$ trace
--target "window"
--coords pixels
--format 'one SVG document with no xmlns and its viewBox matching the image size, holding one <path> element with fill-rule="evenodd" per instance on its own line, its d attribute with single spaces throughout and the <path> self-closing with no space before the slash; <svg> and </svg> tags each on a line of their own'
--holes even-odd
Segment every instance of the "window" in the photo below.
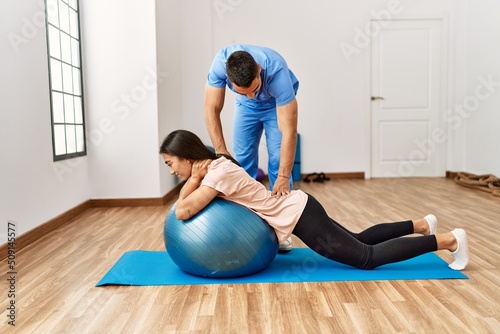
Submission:
<svg viewBox="0 0 500 334">
<path fill-rule="evenodd" d="M 54 161 L 62 160 L 78 156 L 86 155 L 82 73 L 78 0 L 46 0 L 46 14 L 50 91 L 53 151 Z"/>
</svg>

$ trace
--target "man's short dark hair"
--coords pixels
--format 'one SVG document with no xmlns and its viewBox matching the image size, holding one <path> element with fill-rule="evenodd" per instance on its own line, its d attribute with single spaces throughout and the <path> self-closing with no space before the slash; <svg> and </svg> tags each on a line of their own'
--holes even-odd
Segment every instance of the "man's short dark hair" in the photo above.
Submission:
<svg viewBox="0 0 500 334">
<path fill-rule="evenodd" d="M 256 62 L 252 56 L 248 52 L 244 51 L 236 51 L 229 56 L 226 63 L 226 73 L 228 78 L 230 82 L 240 87 L 246 88 L 250 87 L 250 86 L 258 74 L 258 66 Z"/>
</svg>

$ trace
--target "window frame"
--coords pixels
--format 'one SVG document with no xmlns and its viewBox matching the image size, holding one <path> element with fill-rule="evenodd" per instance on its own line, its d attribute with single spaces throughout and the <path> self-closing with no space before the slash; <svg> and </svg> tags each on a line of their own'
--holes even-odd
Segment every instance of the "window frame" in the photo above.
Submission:
<svg viewBox="0 0 500 334">
<path fill-rule="evenodd" d="M 53 161 L 59 161 L 87 155 L 84 93 L 83 80 L 83 71 L 81 33 L 80 7 L 79 0 L 44 0 L 45 4 L 46 31 L 49 78 L 49 92 L 50 102 Z M 66 18 L 67 32 L 61 24 L 61 3 L 67 7 L 68 13 Z M 56 118 L 54 95 L 61 95 L 59 103 L 59 109 L 62 105 L 62 113 L 63 121 L 61 121 L 61 110 Z M 49 1 L 50 5 L 57 4 L 57 27 L 48 16 L 55 12 L 55 8 L 49 8 Z M 71 71 L 71 92 L 68 91 L 64 78 L 68 79 L 66 69 Z M 56 131 L 64 131 L 64 152 L 60 152 L 62 145 L 62 139 Z M 54 88 L 53 76 L 59 75 L 59 89 Z M 51 41 L 50 35 L 55 30 L 58 34 L 57 40 Z M 53 69 L 53 62 L 57 62 L 61 66 L 60 70 Z M 59 54 L 50 51 L 53 46 L 57 46 Z M 76 14 L 76 23 L 73 19 L 75 14 L 70 15 L 72 9 Z M 79 84 L 79 92 L 75 91 L 75 84 Z M 75 79 L 75 70 L 79 74 L 79 78 Z M 73 49 L 75 40 L 78 45 L 77 48 Z M 72 107 L 66 107 L 68 102 L 72 103 Z M 67 116 L 72 114 L 72 119 L 68 120 Z M 67 145 L 70 141 L 74 146 L 74 151 L 71 145 Z M 67 42 L 63 48 L 63 38 Z M 78 52 L 76 59 L 73 51 Z M 77 29 L 75 33 L 72 28 Z M 69 62 L 65 58 L 69 57 Z"/>
</svg>

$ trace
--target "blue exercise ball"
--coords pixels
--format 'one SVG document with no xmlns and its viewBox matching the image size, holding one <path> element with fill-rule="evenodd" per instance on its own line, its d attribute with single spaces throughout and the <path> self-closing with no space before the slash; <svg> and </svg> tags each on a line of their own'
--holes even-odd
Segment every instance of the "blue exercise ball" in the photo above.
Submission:
<svg viewBox="0 0 500 334">
<path fill-rule="evenodd" d="M 164 228 L 164 240 L 167 251 L 174 263 L 183 270 L 191 274 L 204 277 L 223 278 L 240 277 L 256 273 L 266 268 L 275 259 L 279 246 L 275 232 L 267 223 L 251 210 L 239 204 L 216 197 L 205 208 L 192 218 L 183 221 L 176 218 L 175 214 L 176 202 L 172 207 L 166 218 Z"/>
</svg>

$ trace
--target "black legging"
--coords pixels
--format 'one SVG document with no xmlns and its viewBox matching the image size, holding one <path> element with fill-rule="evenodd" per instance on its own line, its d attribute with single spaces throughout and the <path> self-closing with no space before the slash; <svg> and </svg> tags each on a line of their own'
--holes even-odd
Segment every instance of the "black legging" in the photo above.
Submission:
<svg viewBox="0 0 500 334">
<path fill-rule="evenodd" d="M 319 254 L 332 260 L 362 269 L 372 269 L 385 264 L 397 262 L 409 259 L 419 255 L 437 250 L 437 242 L 434 235 L 418 237 L 399 238 L 414 233 L 412 221 L 407 221 L 391 223 L 386 223 L 375 225 L 359 233 L 354 233 L 346 229 L 329 217 L 322 205 L 312 196 L 308 194 L 308 200 L 304 210 L 292 233 L 301 239 L 306 245 Z"/>
</svg>

